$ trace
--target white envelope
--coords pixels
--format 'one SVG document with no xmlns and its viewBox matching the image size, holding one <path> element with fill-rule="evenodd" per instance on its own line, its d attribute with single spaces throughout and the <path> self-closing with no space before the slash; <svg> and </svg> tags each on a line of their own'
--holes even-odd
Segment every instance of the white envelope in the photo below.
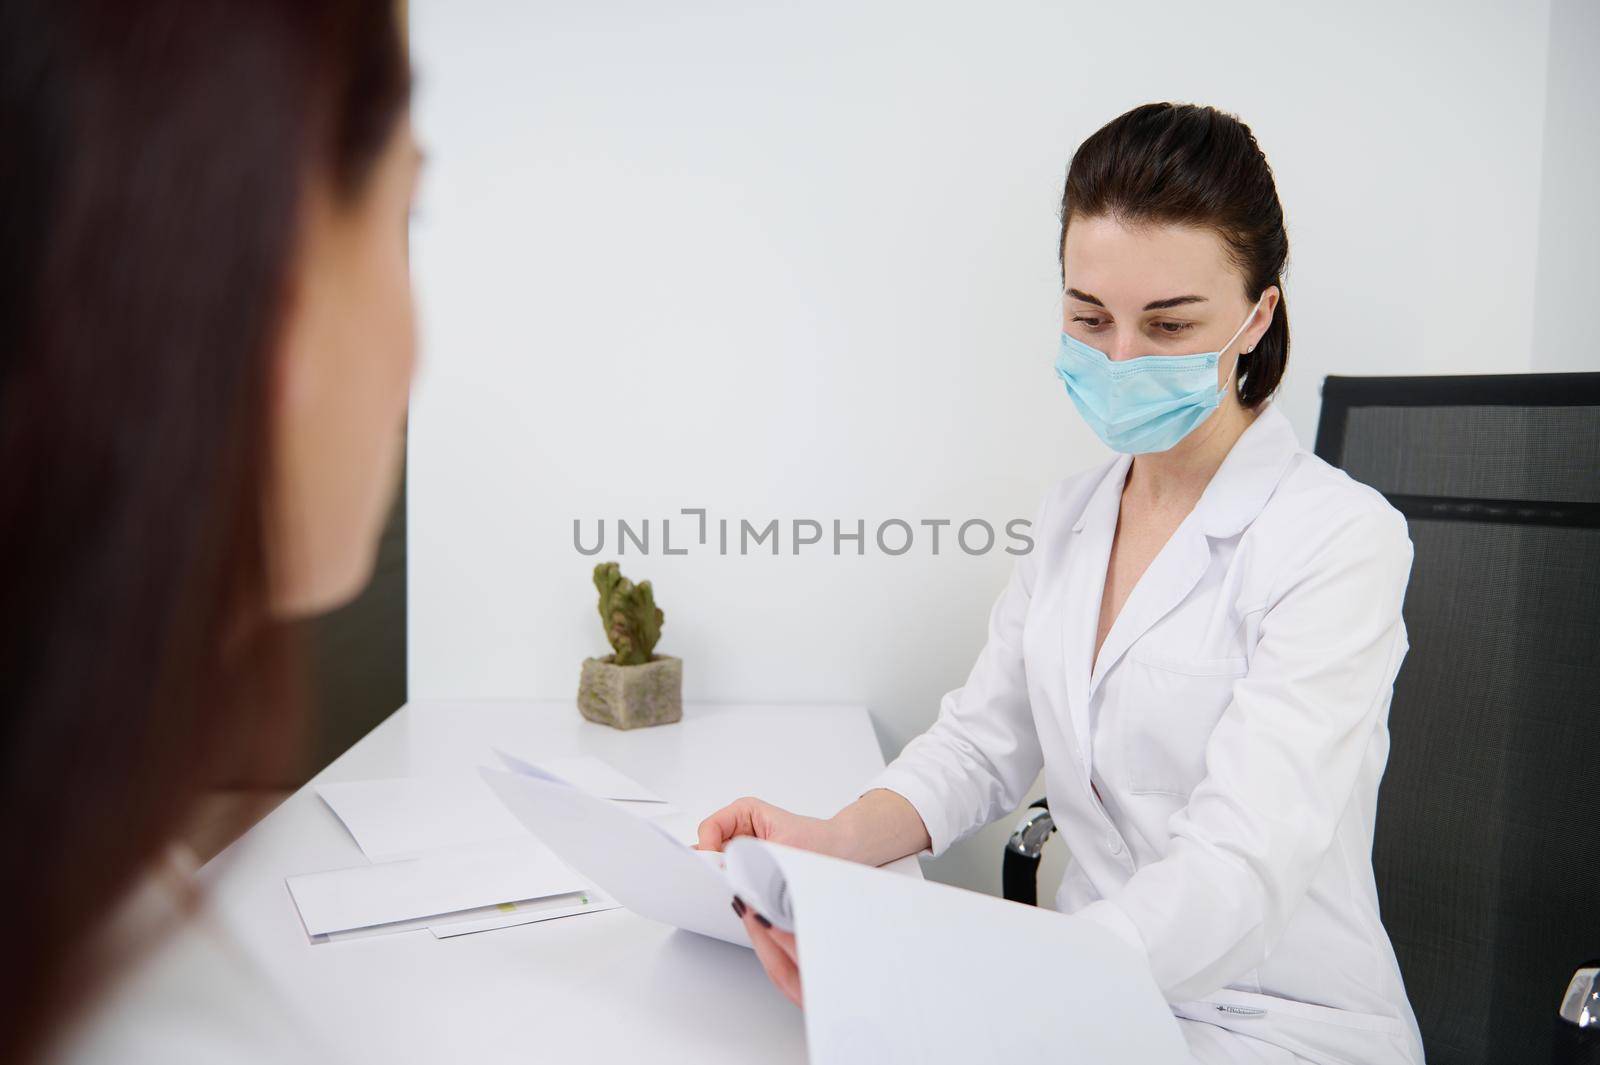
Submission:
<svg viewBox="0 0 1600 1065">
<path fill-rule="evenodd" d="M 538 841 L 525 836 L 520 840 L 471 848 L 463 848 L 417 858 L 288 877 L 286 883 L 308 933 L 313 936 L 365 928 L 579 891 L 589 887 L 589 883 Z"/>
<path fill-rule="evenodd" d="M 508 904 L 501 904 L 493 908 L 455 916 L 447 920 L 429 922 L 426 927 L 435 937 L 440 939 L 578 915 L 600 912 L 619 908 L 619 904 L 598 890 L 587 890 L 582 892 Z"/>
</svg>

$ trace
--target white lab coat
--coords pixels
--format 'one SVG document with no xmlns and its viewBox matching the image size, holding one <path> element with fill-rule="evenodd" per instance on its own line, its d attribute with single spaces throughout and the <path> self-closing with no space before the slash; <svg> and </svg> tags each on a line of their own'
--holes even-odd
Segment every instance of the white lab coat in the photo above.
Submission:
<svg viewBox="0 0 1600 1065">
<path fill-rule="evenodd" d="M 1204 1024 L 1206 1046 L 1237 1044 L 1237 1060 L 1256 1060 L 1251 1047 L 1331 1065 L 1421 1065 L 1422 1045 L 1389 939 L 1380 920 L 1371 862 L 1375 806 L 1389 747 L 1387 719 L 1394 679 L 1409 644 L 1400 611 L 1413 555 L 1406 522 L 1380 495 L 1301 448 L 1286 418 L 1269 402 L 1235 444 L 1194 508 L 1138 581 L 1090 668 L 1108 558 L 1130 459 L 1125 455 L 1060 483 L 1045 499 L 1034 525 L 1035 547 L 1019 563 L 991 615 L 987 641 L 965 685 L 945 696 L 937 721 L 870 784 L 903 794 L 923 817 L 934 854 L 1017 808 L 1042 767 L 1053 817 L 1072 856 L 1055 907 L 1102 923 L 1143 953 L 1177 1017 Z"/>
</svg>

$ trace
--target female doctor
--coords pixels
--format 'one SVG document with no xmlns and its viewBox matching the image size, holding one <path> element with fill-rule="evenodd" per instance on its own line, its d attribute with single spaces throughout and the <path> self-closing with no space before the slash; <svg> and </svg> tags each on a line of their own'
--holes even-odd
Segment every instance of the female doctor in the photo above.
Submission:
<svg viewBox="0 0 1600 1065">
<path fill-rule="evenodd" d="M 1060 246 L 1065 312 L 1056 369 L 1076 409 L 1117 457 L 1059 483 L 1044 499 L 1035 522 L 1036 549 L 1021 559 L 991 614 L 987 641 L 964 686 L 944 697 L 938 718 L 849 806 L 828 820 L 803 817 L 747 797 L 711 815 L 698 830 L 703 850 L 743 833 L 875 865 L 920 852 L 936 854 L 1018 807 L 1042 768 L 1055 822 L 1072 853 L 1055 908 L 1100 923 L 1146 957 L 1199 1062 L 1422 1063 L 1421 1040 L 1380 915 L 1370 857 L 1377 797 L 1390 743 L 1386 723 L 1394 680 L 1409 643 L 1400 610 L 1413 555 L 1405 521 L 1381 496 L 1304 450 L 1271 398 L 1285 370 L 1290 336 L 1281 281 L 1288 244 L 1272 173 L 1249 128 L 1233 117 L 1205 107 L 1151 103 L 1118 117 L 1085 141 L 1072 158 L 1062 200 Z M 798 1004 L 802 985 L 793 941 L 734 900 L 769 976 Z"/>
</svg>

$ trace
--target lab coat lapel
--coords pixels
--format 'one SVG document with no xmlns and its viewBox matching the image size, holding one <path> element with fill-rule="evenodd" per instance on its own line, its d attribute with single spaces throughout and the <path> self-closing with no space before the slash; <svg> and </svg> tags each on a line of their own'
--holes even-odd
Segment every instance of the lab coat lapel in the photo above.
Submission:
<svg viewBox="0 0 1600 1065">
<path fill-rule="evenodd" d="M 1062 646 L 1070 723 L 1083 773 L 1083 781 L 1087 792 L 1091 757 L 1089 725 L 1090 668 L 1109 554 L 1120 508 L 1120 496 L 1132 458 L 1123 454 L 1109 466 L 1072 527 L 1074 542 L 1068 554 L 1068 567 L 1062 595 Z"/>
<path fill-rule="evenodd" d="M 1131 645 L 1188 596 L 1205 572 L 1210 562 L 1209 544 L 1195 521 L 1196 514 L 1191 512 L 1138 580 L 1109 631 L 1095 663 L 1088 687 L 1088 696 L 1091 700 L 1107 672 L 1116 664 Z M 1099 603 L 1094 621 L 1098 621 Z"/>
<path fill-rule="evenodd" d="M 1106 675 L 1138 639 L 1183 601 L 1204 575 L 1211 561 L 1210 538 L 1235 536 L 1260 512 L 1300 448 L 1290 424 L 1269 401 L 1234 445 L 1206 487 L 1199 501 L 1137 582 L 1107 636 L 1089 679 L 1084 711 Z M 1098 621 L 1100 594 L 1095 594 L 1090 640 Z M 1100 565 L 1099 580 L 1103 589 L 1108 549 Z"/>
</svg>

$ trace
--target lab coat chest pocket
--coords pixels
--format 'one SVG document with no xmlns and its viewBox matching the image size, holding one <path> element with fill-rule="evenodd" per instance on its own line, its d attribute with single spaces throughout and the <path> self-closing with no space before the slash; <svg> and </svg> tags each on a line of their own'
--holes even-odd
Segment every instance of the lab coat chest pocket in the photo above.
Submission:
<svg viewBox="0 0 1600 1065">
<path fill-rule="evenodd" d="M 1136 649 L 1118 667 L 1116 704 L 1120 718 L 1121 758 L 1126 787 L 1133 793 L 1164 793 L 1187 798 L 1205 774 L 1205 745 L 1232 698 L 1234 683 L 1248 671 L 1245 657 L 1205 658 L 1175 658 Z"/>
</svg>

